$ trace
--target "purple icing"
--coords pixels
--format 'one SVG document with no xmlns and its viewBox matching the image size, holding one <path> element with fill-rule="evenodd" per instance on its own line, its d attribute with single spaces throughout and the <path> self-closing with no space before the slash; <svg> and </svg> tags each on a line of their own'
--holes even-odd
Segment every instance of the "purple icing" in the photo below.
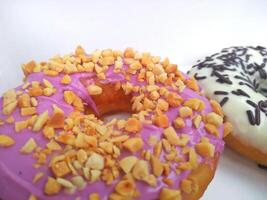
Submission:
<svg viewBox="0 0 267 200">
<path fill-rule="evenodd" d="M 6 149 L 0 147 L 0 197 L 4 200 L 27 200 L 31 193 L 41 200 L 70 200 L 79 197 L 82 199 L 88 199 L 88 195 L 94 192 L 99 193 L 101 199 L 108 199 L 108 195 L 113 192 L 116 181 L 111 185 L 107 186 L 104 182 L 100 181 L 92 184 L 88 183 L 85 189 L 77 192 L 73 195 L 67 194 L 63 191 L 58 195 L 49 197 L 43 194 L 43 189 L 47 176 L 52 176 L 50 170 L 47 165 L 43 166 L 38 169 L 33 168 L 33 165 L 36 161 L 32 155 L 24 155 L 19 152 L 20 149 L 30 137 L 34 138 L 38 145 L 44 147 L 48 141 L 41 133 L 35 133 L 27 129 L 17 134 L 14 129 L 14 124 L 6 123 L 0 127 L 0 134 L 6 134 L 15 139 L 16 143 L 12 146 Z M 72 80 L 71 84 L 65 86 L 60 83 L 63 73 L 56 77 L 47 76 L 42 73 L 35 73 L 27 76 L 27 82 L 38 81 L 45 79 L 49 80 L 57 90 L 57 93 L 50 97 L 46 97 L 42 96 L 37 98 L 39 103 L 37 109 L 39 114 L 47 110 L 51 115 L 52 109 L 52 105 L 55 104 L 63 110 L 66 116 L 73 111 L 73 107 L 64 102 L 63 95 L 63 90 L 73 90 L 78 95 L 97 113 L 96 106 L 92 99 L 89 95 L 85 87 L 80 81 L 81 78 L 87 78 L 89 82 L 93 82 L 94 73 L 78 73 L 70 75 Z M 207 133 L 203 127 L 203 122 L 198 129 L 192 127 L 192 121 L 188 118 L 186 121 L 186 127 L 177 131 L 177 134 L 185 133 L 190 135 L 190 141 L 188 145 L 192 146 L 199 142 L 201 137 L 205 136 L 209 138 L 211 142 L 216 148 L 216 153 L 221 153 L 225 144 L 222 139 L 223 127 L 219 127 L 220 136 L 216 137 Z M 167 186 L 161 180 L 162 177 L 158 177 L 157 186 L 154 188 L 145 183 L 138 181 L 136 182 L 137 188 L 141 195 L 140 199 L 157 199 L 161 188 Z M 145 124 L 140 132 L 145 143 L 144 149 L 152 149 L 148 141 L 150 136 L 152 135 L 158 138 L 162 138 L 163 129 L 155 126 Z M 205 102 L 206 108 L 201 112 L 205 114 L 213 111 L 208 100 L 208 99 L 187 88 L 180 94 L 185 100 L 192 98 L 198 98 Z M 114 73 L 111 66 L 106 74 L 106 78 L 102 83 L 109 83 L 119 81 L 125 81 L 123 75 Z M 179 188 L 180 181 L 188 176 L 191 171 L 185 171 L 178 175 L 172 171 L 169 176 L 174 182 L 173 188 Z M 178 108 L 170 108 L 167 113 L 170 123 L 177 117 Z M 33 185 L 32 180 L 35 174 L 41 171 L 45 173 L 45 178 L 43 178 L 37 183 Z M 21 118 L 18 107 L 12 114 L 16 121 L 25 120 L 25 116 Z M 131 83 L 134 85 L 144 85 L 147 83 L 136 81 L 136 76 L 133 76 Z M 0 119 L 6 120 L 8 118 L 0 111 Z M 124 156 L 129 155 L 129 152 L 122 152 L 120 159 Z M 200 162 L 208 162 L 204 158 L 200 158 Z M 2 105 L 3 98 L 0 98 L 0 105 Z M 21 90 L 22 85 L 15 90 Z"/>
</svg>

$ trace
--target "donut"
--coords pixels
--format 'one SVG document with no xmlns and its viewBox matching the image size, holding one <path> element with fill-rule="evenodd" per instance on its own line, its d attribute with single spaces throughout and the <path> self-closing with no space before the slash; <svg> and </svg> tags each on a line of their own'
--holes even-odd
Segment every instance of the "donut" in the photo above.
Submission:
<svg viewBox="0 0 267 200">
<path fill-rule="evenodd" d="M 21 66 L 25 75 L 23 84 L 4 93 L 0 101 L 1 108 L 0 113 L 0 199 L 5 200 L 37 200 L 81 200 L 85 199 L 94 200 L 100 199 L 119 200 L 131 199 L 188 200 L 195 200 L 201 197 L 215 173 L 217 163 L 224 147 L 223 136 L 227 135 L 229 131 L 225 125 L 220 105 L 216 101 L 207 99 L 194 79 L 190 78 L 178 70 L 176 64 L 171 64 L 168 58 L 161 60 L 158 56 L 153 56 L 148 53 L 140 53 L 128 47 L 124 52 L 109 49 L 103 50 L 96 50 L 89 54 L 79 45 L 73 54 L 53 57 L 46 62 L 39 62 L 31 61 Z M 127 112 L 130 116 L 125 119 L 114 118 L 110 121 L 104 122 L 103 117 L 110 113 Z"/>
<path fill-rule="evenodd" d="M 225 139 L 227 145 L 246 157 L 258 163 L 266 166 L 267 164 L 267 107 L 267 64 L 267 50 L 263 47 L 258 46 L 256 47 L 232 47 L 223 49 L 221 52 L 207 57 L 193 66 L 189 73 L 189 75 L 194 77 L 204 89 L 205 95 L 218 101 L 220 104 L 227 120 L 233 125 L 233 131 Z"/>
</svg>

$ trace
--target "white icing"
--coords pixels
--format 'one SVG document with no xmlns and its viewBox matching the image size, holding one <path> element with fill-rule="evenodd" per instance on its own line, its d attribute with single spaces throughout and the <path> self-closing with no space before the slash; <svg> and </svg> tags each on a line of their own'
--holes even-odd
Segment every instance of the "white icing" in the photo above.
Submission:
<svg viewBox="0 0 267 200">
<path fill-rule="evenodd" d="M 198 80 L 199 84 L 203 87 L 205 95 L 220 102 L 221 102 L 224 97 L 228 97 L 229 99 L 222 107 L 228 121 L 232 123 L 234 129 L 233 134 L 241 141 L 258 149 L 267 154 L 267 123 L 266 110 L 260 110 L 260 121 L 259 125 L 252 125 L 249 120 L 247 113 L 248 110 L 251 110 L 255 116 L 255 109 L 245 101 L 250 100 L 258 104 L 259 101 L 267 101 L 266 92 L 263 96 L 264 92 L 260 88 L 267 88 L 267 78 L 263 75 L 261 76 L 258 70 L 255 70 L 255 66 L 260 65 L 267 75 L 267 49 L 247 47 L 246 48 L 240 47 L 232 47 L 234 48 L 225 49 L 220 53 L 207 58 L 196 65 L 189 71 L 189 75 L 197 75 L 197 77 L 207 76 L 206 78 Z M 222 83 L 217 82 L 217 77 L 211 75 L 214 68 L 214 66 L 223 65 L 231 69 L 235 68 L 237 71 L 231 71 L 227 70 L 221 71 L 216 71 L 227 76 L 232 82 L 232 84 Z M 245 85 L 240 85 L 239 82 L 243 80 L 235 78 L 236 75 L 244 77 L 247 76 L 252 80 L 259 84 L 259 86 L 256 91 Z M 237 62 L 230 64 L 220 59 L 220 56 L 225 55 L 229 55 L 232 54 L 237 57 Z M 241 96 L 243 95 L 238 96 L 230 92 L 237 89 L 241 89 L 251 97 Z M 214 91 L 224 91 L 230 93 L 227 95 L 215 95 Z M 241 62 L 244 64 L 245 70 L 241 67 Z M 247 60 L 246 55 L 251 55 Z M 240 54 L 246 50 L 244 55 Z M 249 67 L 251 63 L 254 67 Z M 197 69 L 202 65 L 201 69 Z"/>
</svg>

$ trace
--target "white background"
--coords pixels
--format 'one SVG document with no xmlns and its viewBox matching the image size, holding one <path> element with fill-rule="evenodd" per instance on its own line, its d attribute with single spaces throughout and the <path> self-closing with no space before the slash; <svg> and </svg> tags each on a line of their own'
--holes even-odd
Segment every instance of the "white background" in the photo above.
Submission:
<svg viewBox="0 0 267 200">
<path fill-rule="evenodd" d="M 225 47 L 236 45 L 258 45 L 267 46 L 267 0 L 224 0 L 220 1 L 194 0 L 177 1 L 173 0 L 143 0 L 138 1 L 114 0 L 77 1 L 49 0 L 44 1 L 32 0 L 11 1 L 5 0 L 0 0 L 0 93 L 7 89 L 15 86 L 21 82 L 22 76 L 20 69 L 20 64 L 32 59 L 39 61 L 44 60 L 57 53 L 62 54 L 72 52 L 77 44 L 81 44 L 87 51 L 104 48 L 123 49 L 130 46 L 142 51 L 149 51 L 156 55 L 164 57 L 168 56 L 173 63 L 178 63 L 181 70 L 186 71 L 200 58 L 213 53 Z M 220 163 L 215 177 L 204 195 L 203 200 L 267 200 L 267 171 L 258 169 L 255 164 L 226 149 Z"/>
</svg>

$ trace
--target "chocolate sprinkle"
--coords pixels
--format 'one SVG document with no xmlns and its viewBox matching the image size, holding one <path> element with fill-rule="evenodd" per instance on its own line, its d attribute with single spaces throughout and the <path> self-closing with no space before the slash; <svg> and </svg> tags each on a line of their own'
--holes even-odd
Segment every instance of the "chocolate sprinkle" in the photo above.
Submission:
<svg viewBox="0 0 267 200">
<path fill-rule="evenodd" d="M 260 164 L 258 164 L 258 167 L 261 169 L 267 170 L 267 166 Z"/>
<path fill-rule="evenodd" d="M 260 110 L 264 113 L 265 113 L 266 117 L 267 115 L 267 100 L 263 101 L 262 100 L 258 102 L 258 106 Z"/>
<path fill-rule="evenodd" d="M 195 79 L 198 80 L 202 80 L 208 78 L 205 76 L 198 76 L 197 72 L 194 76 Z"/>
<path fill-rule="evenodd" d="M 225 76 L 221 74 L 216 71 L 213 71 L 213 74 L 217 77 L 219 78 L 215 81 L 222 83 L 232 84 L 232 81 L 227 77 L 225 77 Z"/>
<path fill-rule="evenodd" d="M 257 104 L 253 102 L 250 100 L 246 100 L 247 103 L 255 108 L 257 107 Z"/>
<path fill-rule="evenodd" d="M 228 92 L 224 91 L 215 91 L 214 94 L 217 95 L 228 95 Z"/>
<path fill-rule="evenodd" d="M 247 83 L 241 82 L 239 82 L 239 85 L 245 85 L 252 89 L 253 91 L 257 92 L 255 88 L 251 85 Z"/>
<path fill-rule="evenodd" d="M 267 88 L 261 88 L 261 91 L 267 93 Z"/>
<path fill-rule="evenodd" d="M 267 108 L 267 100 L 263 101 L 261 101 L 258 103 L 262 106 L 260 107 Z"/>
<path fill-rule="evenodd" d="M 260 125 L 260 120 L 261 122 L 260 117 L 260 108 L 257 106 L 255 109 L 255 119 L 256 125 Z"/>
<path fill-rule="evenodd" d="M 235 90 L 237 91 L 232 91 L 232 94 L 234 94 L 238 96 L 241 96 L 239 95 L 244 96 L 245 96 L 249 98 L 251 97 L 247 94 L 247 93 L 240 89 Z"/>
<path fill-rule="evenodd" d="M 253 112 L 250 110 L 248 110 L 246 111 L 250 124 L 254 126 L 255 124 L 255 119 L 253 115 Z"/>
<path fill-rule="evenodd" d="M 228 97 L 224 97 L 220 103 L 221 107 L 222 106 L 230 99 Z"/>
</svg>

